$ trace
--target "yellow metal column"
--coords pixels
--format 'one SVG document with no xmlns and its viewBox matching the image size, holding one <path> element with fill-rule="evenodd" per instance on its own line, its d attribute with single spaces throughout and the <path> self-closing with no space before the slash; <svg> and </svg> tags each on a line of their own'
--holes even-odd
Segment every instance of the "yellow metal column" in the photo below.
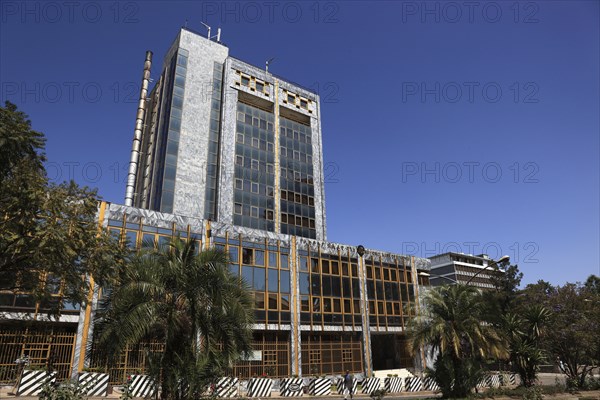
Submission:
<svg viewBox="0 0 600 400">
<path fill-rule="evenodd" d="M 77 367 L 77 371 L 80 372 L 83 370 L 85 364 L 87 344 L 88 340 L 91 321 L 92 305 L 95 283 L 91 275 L 89 278 L 89 289 L 87 299 L 86 299 L 84 320 L 82 334 L 82 339 L 79 354 L 79 361 Z M 98 227 L 99 231 L 102 229 L 107 203 L 103 201 L 100 205 L 98 221 Z"/>
<path fill-rule="evenodd" d="M 370 330 L 368 297 L 366 287 L 366 272 L 364 262 L 364 256 L 359 255 L 358 258 L 360 279 L 362 291 L 361 300 L 363 304 L 363 308 L 362 317 L 363 321 L 362 325 L 365 361 L 365 368 L 366 376 L 370 377 L 372 373 L 372 364 L 371 345 Z"/>
<path fill-rule="evenodd" d="M 211 222 L 210 220 L 206 220 L 206 229 L 205 234 L 203 240 L 204 245 L 204 249 L 207 250 L 210 248 L 211 237 L 212 235 L 211 226 Z"/>
<path fill-rule="evenodd" d="M 293 337 L 294 355 L 293 363 L 294 367 L 294 374 L 299 374 L 300 368 L 299 364 L 300 354 L 300 327 L 298 321 L 299 297 L 297 291 L 297 265 L 296 260 L 297 260 L 296 237 L 292 236 L 290 255 L 290 274 L 292 281 L 291 305 L 292 311 L 292 319 L 294 323 L 292 333 Z"/>
<path fill-rule="evenodd" d="M 418 317 L 420 314 L 420 303 L 419 292 L 418 275 L 417 270 L 415 266 L 415 261 L 414 256 L 411 256 L 411 273 L 413 278 L 413 282 L 415 295 L 415 310 L 416 312 L 414 317 Z M 422 371 L 424 371 L 426 367 L 426 360 L 424 348 L 425 347 L 421 346 L 420 351 Z"/>
</svg>

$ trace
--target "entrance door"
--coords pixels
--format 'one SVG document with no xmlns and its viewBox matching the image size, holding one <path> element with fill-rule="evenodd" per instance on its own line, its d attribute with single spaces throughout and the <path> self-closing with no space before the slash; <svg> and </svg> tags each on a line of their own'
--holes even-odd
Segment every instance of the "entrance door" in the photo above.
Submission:
<svg viewBox="0 0 600 400">
<path fill-rule="evenodd" d="M 371 333 L 371 351 L 374 370 L 384 370 L 406 368 L 413 368 L 413 358 L 409 355 L 406 338 L 402 334 L 387 334 Z"/>
</svg>

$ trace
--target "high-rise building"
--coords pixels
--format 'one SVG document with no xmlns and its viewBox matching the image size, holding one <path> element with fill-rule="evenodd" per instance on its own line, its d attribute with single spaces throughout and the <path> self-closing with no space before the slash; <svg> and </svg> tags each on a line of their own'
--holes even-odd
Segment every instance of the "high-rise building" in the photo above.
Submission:
<svg viewBox="0 0 600 400">
<path fill-rule="evenodd" d="M 147 54 L 126 195 L 126 205 L 231 224 L 243 227 L 322 240 L 326 239 L 323 165 L 319 98 L 318 94 L 230 56 L 227 46 L 186 29 L 182 29 L 165 57 L 160 77 L 147 97 L 152 53 Z"/>
<path fill-rule="evenodd" d="M 152 52 L 147 52 L 138 107 L 125 205 L 100 202 L 97 223 L 134 249 L 165 245 L 176 237 L 195 241 L 198 249 L 219 248 L 228 254 L 230 272 L 245 281 L 254 300 L 253 354 L 231 366 L 230 374 L 244 379 L 264 374 L 275 377 L 319 375 L 338 376 L 348 370 L 368 377 L 375 371 L 401 374 L 423 366 L 424 354 L 410 354 L 406 330 L 411 320 L 421 313 L 423 287 L 428 287 L 429 260 L 425 259 L 326 241 L 319 95 L 230 56 L 226 46 L 182 28 L 166 56 L 160 76 L 149 89 Z M 59 381 L 76 375 L 86 367 L 93 367 L 94 318 L 103 289 L 94 284 L 88 302 L 82 305 L 63 301 L 58 290 L 53 300 L 61 303 L 61 318 L 48 324 L 39 315 L 40 304 L 29 294 L 0 289 L 0 319 L 5 315 L 12 325 L 0 331 L 0 384 L 16 378 L 9 374 L 16 358 L 25 354 L 35 366 L 47 363 L 53 353 Z M 110 384 L 123 384 L 131 372 L 145 369 L 145 348 L 134 345 L 123 354 L 122 361 L 109 367 Z"/>
<path fill-rule="evenodd" d="M 486 254 L 475 255 L 460 253 L 449 252 L 429 257 L 431 261 L 431 272 L 422 274 L 429 276 L 430 282 L 432 286 L 438 286 L 446 284 L 466 284 L 480 288 L 485 288 L 490 289 L 495 287 L 490 279 L 494 275 L 503 274 L 500 270 L 492 268 L 509 257 L 505 256 L 496 261 L 492 259 Z"/>
</svg>

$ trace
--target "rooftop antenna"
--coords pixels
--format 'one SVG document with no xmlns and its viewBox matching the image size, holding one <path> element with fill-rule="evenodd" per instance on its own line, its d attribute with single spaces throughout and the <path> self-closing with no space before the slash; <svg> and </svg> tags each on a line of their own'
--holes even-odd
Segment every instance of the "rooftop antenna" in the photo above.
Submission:
<svg viewBox="0 0 600 400">
<path fill-rule="evenodd" d="M 202 25 L 207 28 L 208 32 L 207 38 L 210 40 L 211 36 L 211 28 L 210 26 L 203 22 L 201 22 Z"/>
<path fill-rule="evenodd" d="M 266 61 L 266 71 L 268 74 L 269 66 L 273 61 L 275 59 L 274 57 Z"/>
<path fill-rule="evenodd" d="M 217 42 L 220 43 L 221 32 L 221 28 L 219 27 L 217 31 Z"/>
<path fill-rule="evenodd" d="M 187 28 L 188 20 L 187 18 L 185 21 L 184 27 Z"/>
</svg>

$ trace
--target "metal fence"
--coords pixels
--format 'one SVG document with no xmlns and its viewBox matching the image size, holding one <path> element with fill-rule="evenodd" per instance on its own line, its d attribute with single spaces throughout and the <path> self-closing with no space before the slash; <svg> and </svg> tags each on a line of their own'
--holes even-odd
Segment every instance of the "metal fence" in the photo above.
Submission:
<svg viewBox="0 0 600 400">
<path fill-rule="evenodd" d="M 14 384 L 22 368 L 27 365 L 32 368 L 42 368 L 47 367 L 57 371 L 57 379 L 61 380 L 69 378 L 76 336 L 75 332 L 53 327 L 34 329 L 0 329 L 0 384 Z M 17 360 L 28 361 L 19 364 Z"/>
</svg>

